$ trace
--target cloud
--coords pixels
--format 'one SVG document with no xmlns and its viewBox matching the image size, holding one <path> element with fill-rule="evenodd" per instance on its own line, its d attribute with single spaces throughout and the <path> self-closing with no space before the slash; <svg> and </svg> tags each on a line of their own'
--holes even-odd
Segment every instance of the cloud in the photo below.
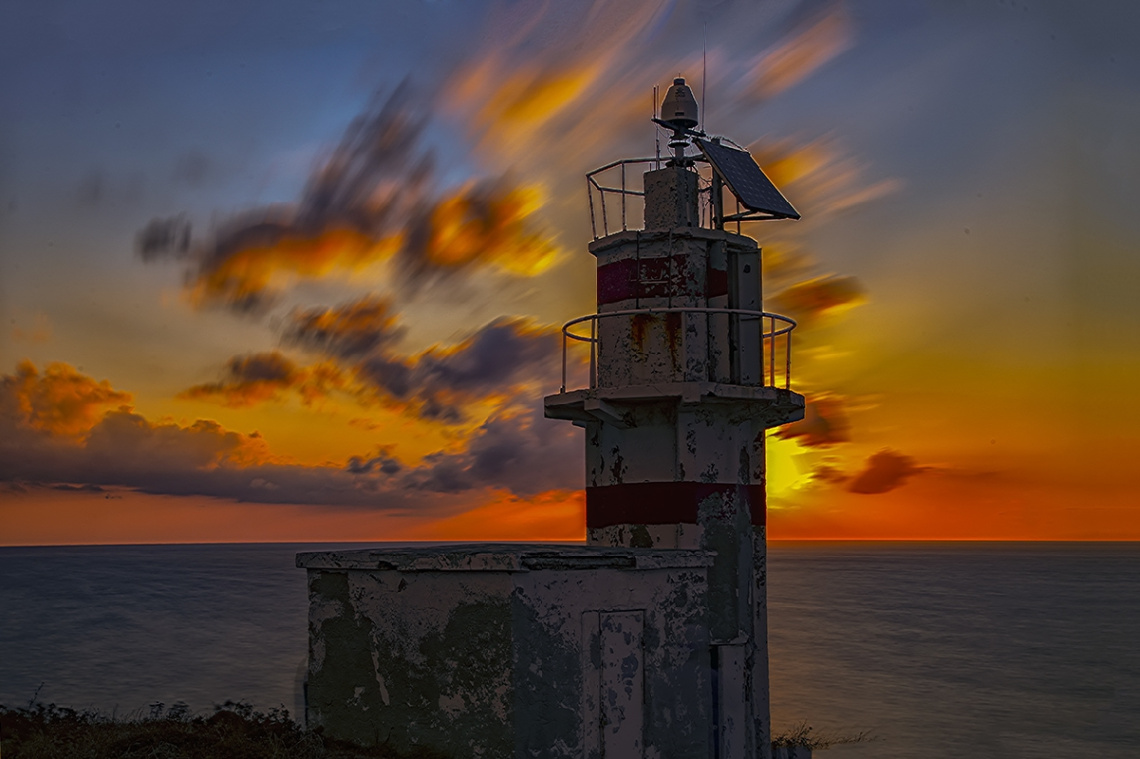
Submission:
<svg viewBox="0 0 1140 759">
<path fill-rule="evenodd" d="M 853 38 L 850 22 L 837 3 L 827 12 L 819 15 L 790 32 L 788 37 L 758 57 L 752 68 L 753 83 L 752 92 L 758 97 L 766 99 L 776 95 L 794 86 L 824 64 L 851 47 Z"/>
<path fill-rule="evenodd" d="M 849 276 L 827 275 L 812 278 L 792 284 L 765 299 L 765 307 L 792 317 L 802 326 L 810 326 L 819 322 L 822 318 L 840 313 L 865 301 L 865 291 L 856 278 Z"/>
<path fill-rule="evenodd" d="M 16 428 L 25 428 L 73 437 L 81 435 L 89 430 L 107 408 L 132 402 L 131 394 L 114 390 L 108 381 L 96 381 L 65 363 L 50 363 L 41 375 L 31 361 L 20 362 L 14 375 L 4 375 L 0 381 L 0 423 Z"/>
<path fill-rule="evenodd" d="M 350 274 L 389 261 L 404 293 L 468 269 L 487 269 L 515 276 L 531 276 L 551 266 L 559 252 L 555 241 L 534 216 L 540 205 L 537 191 L 501 176 L 476 178 L 456 186 L 442 187 L 435 172 L 433 153 L 419 144 L 427 122 L 425 103 L 413 96 L 406 82 L 384 100 L 378 99 L 348 127 L 339 144 L 311 175 L 300 199 L 295 203 L 264 207 L 231 216 L 215 229 L 210 239 L 191 244 L 181 217 L 154 220 L 138 234 L 137 249 L 144 262 L 166 257 L 189 259 L 188 283 L 193 301 L 200 305 L 220 303 L 240 312 L 266 309 L 280 289 L 295 281 Z"/>
<path fill-rule="evenodd" d="M 747 143 L 766 131 L 763 109 L 770 98 L 798 83 L 853 45 L 853 27 L 841 3 L 795 3 L 761 13 L 746 4 L 658 3 L 633 4 L 603 0 L 587 4 L 544 3 L 526 7 L 507 6 L 490 16 L 477 35 L 484 43 L 453 70 L 438 98 L 442 111 L 466 132 L 481 159 L 518 168 L 550 188 L 557 208 L 549 212 L 581 224 L 568 198 L 577 199 L 582 171 L 620 157 L 646 154 L 651 103 L 645 101 L 655 85 L 668 84 L 673 74 L 687 76 L 703 106 L 708 89 L 713 130 L 728 122 L 740 125 L 733 138 Z M 841 201 L 863 195 L 862 165 L 845 157 L 834 140 L 813 137 L 805 147 L 800 139 L 767 137 L 753 148 L 766 171 L 768 154 L 810 153 L 811 160 L 798 162 L 812 176 L 801 176 L 792 201 L 809 217 L 843 206 Z"/>
<path fill-rule="evenodd" d="M 317 308 L 292 311 L 285 320 L 281 340 L 287 344 L 341 358 L 354 358 L 386 349 L 402 337 L 405 330 L 398 325 L 389 301 L 372 295 L 334 308 Z"/>
<path fill-rule="evenodd" d="M 806 406 L 804 419 L 782 426 L 776 430 L 775 435 L 783 439 L 797 439 L 801 445 L 813 447 L 828 446 L 849 441 L 849 422 L 841 400 L 832 396 L 818 396 L 808 399 Z"/>
<path fill-rule="evenodd" d="M 177 396 L 183 399 L 219 399 L 225 405 L 231 407 L 245 407 L 268 401 L 279 401 L 283 391 L 295 390 L 307 404 L 330 395 L 334 389 L 345 388 L 346 380 L 341 371 L 332 363 L 323 363 L 305 367 L 301 367 L 277 350 L 232 357 L 225 366 L 223 378 L 215 382 L 193 386 Z"/>
<path fill-rule="evenodd" d="M 560 382 L 561 340 L 559 327 L 536 324 L 529 319 L 502 317 L 483 326 L 451 346 L 433 346 L 414 354 L 398 354 L 393 347 L 403 332 L 386 301 L 370 296 L 332 308 L 297 309 L 281 322 L 282 342 L 327 357 L 324 362 L 304 367 L 278 351 L 239 355 L 228 360 L 221 380 L 192 387 L 179 395 L 184 398 L 212 398 L 235 407 L 280 400 L 285 392 L 297 390 L 308 403 L 339 390 L 366 406 L 376 402 L 398 406 L 418 417 L 452 424 L 468 421 L 467 406 L 499 397 L 506 405 L 531 399 Z M 570 366 L 577 372 L 579 361 L 577 355 Z"/>
<path fill-rule="evenodd" d="M 226 471 L 269 460 L 265 443 L 257 436 L 246 436 L 224 430 L 214 422 L 201 420 L 185 428 L 171 423 L 151 423 L 125 405 L 106 411 L 107 404 L 129 401 L 131 395 L 114 390 L 107 382 L 98 383 L 65 365 L 52 364 L 40 376 L 29 362 L 23 362 L 15 375 L 3 375 L 0 387 L 0 482 L 73 486 L 87 489 L 109 486 L 127 486 L 151 492 L 179 494 L 193 491 L 193 479 L 217 479 Z"/>
<path fill-rule="evenodd" d="M 833 484 L 837 484 L 845 482 L 849 480 L 850 476 L 837 467 L 827 463 L 823 463 L 816 467 L 812 473 L 812 479 L 816 481 Z"/>
<path fill-rule="evenodd" d="M 806 218 L 825 217 L 888 195 L 900 189 L 903 183 L 894 177 L 869 181 L 866 176 L 872 171 L 868 165 L 852 156 L 836 137 L 829 135 L 805 142 L 789 139 L 766 138 L 750 146 L 750 150 L 758 164 L 777 187 L 786 192 Z"/>
<path fill-rule="evenodd" d="M 414 467 L 402 465 L 388 448 L 368 457 L 353 457 L 343 466 L 302 466 L 273 455 L 261 435 L 233 432 L 210 420 L 199 420 L 189 425 L 151 421 L 125 406 L 106 412 L 80 435 L 69 434 L 76 426 L 55 424 L 64 417 L 91 420 L 87 412 L 44 413 L 43 403 L 30 410 L 25 402 L 28 376 L 39 384 L 52 383 L 25 362 L 17 374 L 0 377 L 0 479 L 12 493 L 37 485 L 69 489 L 127 488 L 152 494 L 213 496 L 251 502 L 354 506 L 391 511 L 415 510 L 431 494 L 498 490 L 526 496 L 549 490 L 576 487 L 582 471 L 582 445 L 574 428 L 543 418 L 538 407 L 502 412 L 481 425 L 461 449 L 433 454 Z M 85 394 L 88 411 L 105 404 L 109 397 L 130 397 L 69 369 L 65 384 L 99 389 Z M 446 508 L 445 502 L 428 498 L 433 508 Z M 54 364 L 50 377 L 64 373 Z M 61 407 L 72 407 L 68 398 L 61 398 Z M 46 417 L 52 424 L 37 423 Z"/>
<path fill-rule="evenodd" d="M 531 496 L 545 491 L 574 489 L 581 486 L 584 467 L 584 451 L 581 435 L 577 429 L 559 421 L 545 419 L 539 402 L 524 410 L 508 410 L 488 419 L 467 442 L 466 449 L 457 453 L 437 453 L 424 458 L 422 465 L 404 474 L 404 486 L 448 493 L 484 488 L 505 488 L 518 495 Z"/>
<path fill-rule="evenodd" d="M 104 487 L 123 487 L 147 493 L 179 496 L 200 495 L 254 502 L 362 506 L 384 509 L 401 509 L 409 504 L 397 493 L 381 494 L 373 478 L 359 476 L 338 467 L 307 466 L 273 461 L 262 438 L 229 431 L 212 421 L 200 420 L 188 426 L 151 422 L 136 413 L 124 410 L 108 413 L 81 445 L 64 449 L 57 441 L 40 439 L 30 453 L 5 451 L 5 463 L 0 465 L 0 479 L 47 483 L 82 483 Z"/>
<path fill-rule="evenodd" d="M 168 218 L 151 220 L 136 236 L 136 247 L 142 260 L 148 262 L 164 258 L 182 259 L 190 253 L 191 226 L 184 214 Z"/>
<path fill-rule="evenodd" d="M 537 325 L 527 319 L 499 318 L 484 326 L 458 344 L 444 348 L 435 346 L 409 358 L 383 352 L 364 357 L 356 367 L 356 376 L 360 383 L 382 396 L 411 402 L 422 417 L 457 423 L 465 418 L 462 406 L 475 400 L 496 396 L 534 395 L 554 386 L 560 371 L 561 338 L 559 328 Z"/>
<path fill-rule="evenodd" d="M 876 494 L 888 492 L 902 486 L 910 476 L 926 471 L 926 467 L 916 466 L 914 459 L 889 449 L 884 449 L 868 457 L 864 469 L 847 485 L 850 492 L 864 494 Z"/>
<path fill-rule="evenodd" d="M 384 448 L 371 458 L 365 459 L 354 456 L 349 459 L 346 469 L 353 474 L 368 474 L 375 471 L 388 476 L 393 476 L 403 471 L 404 467 L 399 460 L 392 456 L 391 446 Z"/>
</svg>

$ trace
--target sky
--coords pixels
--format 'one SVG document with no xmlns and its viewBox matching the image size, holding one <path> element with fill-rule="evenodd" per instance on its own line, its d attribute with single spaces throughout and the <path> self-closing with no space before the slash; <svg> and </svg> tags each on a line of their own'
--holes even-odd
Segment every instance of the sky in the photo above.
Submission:
<svg viewBox="0 0 1140 759">
<path fill-rule="evenodd" d="M 686 75 L 703 107 L 703 128 L 746 145 L 804 218 L 748 227 L 764 249 L 765 307 L 797 318 L 792 386 L 809 399 L 806 420 L 772 432 L 767 453 L 770 539 L 1140 540 L 1140 223 L 1140 6 L 1133 3 L 987 0 L 422 2 L 22 2 L 0 8 L 0 384 L 0 544 L 583 538 L 584 445 L 579 428 L 542 417 L 541 399 L 560 385 L 562 322 L 594 310 L 594 268 L 584 173 L 613 160 L 653 154 L 652 88 Z M 582 355 L 570 355 L 571 382 L 584 378 Z"/>
</svg>

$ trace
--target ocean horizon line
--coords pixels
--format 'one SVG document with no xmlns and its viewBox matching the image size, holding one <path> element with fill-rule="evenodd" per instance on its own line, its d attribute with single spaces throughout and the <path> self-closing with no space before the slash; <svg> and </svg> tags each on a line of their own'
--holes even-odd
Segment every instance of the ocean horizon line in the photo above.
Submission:
<svg viewBox="0 0 1140 759">
<path fill-rule="evenodd" d="M 316 545 L 365 547 L 379 545 L 450 545 L 523 544 L 586 545 L 586 540 L 534 539 L 505 539 L 490 539 L 433 540 L 429 539 L 373 540 L 250 541 L 246 540 L 222 541 L 176 541 L 88 543 L 0 543 L 0 549 L 42 548 L 123 547 L 198 546 L 311 546 Z M 1111 539 L 1089 538 L 1084 539 L 936 538 L 769 538 L 767 542 L 769 546 L 816 545 L 1076 545 L 1140 545 L 1140 539 Z"/>
</svg>

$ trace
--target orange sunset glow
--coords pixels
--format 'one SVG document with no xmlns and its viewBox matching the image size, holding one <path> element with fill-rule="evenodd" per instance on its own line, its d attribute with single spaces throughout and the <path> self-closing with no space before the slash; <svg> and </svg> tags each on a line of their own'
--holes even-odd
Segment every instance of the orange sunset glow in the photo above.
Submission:
<svg viewBox="0 0 1140 759">
<path fill-rule="evenodd" d="M 768 538 L 780 540 L 1140 540 L 1140 475 L 1131 460 L 1140 447 L 1140 263 L 1138 54 L 1101 43 L 1102 25 L 1077 25 L 1047 3 L 1028 13 L 992 3 L 883 12 L 876 3 L 629 3 L 605 0 L 588 3 L 475 3 L 461 9 L 418 5 L 379 32 L 332 27 L 309 47 L 219 31 L 217 39 L 162 47 L 124 30 L 2 90 L 13 116 L 0 146 L 0 544 L 437 540 L 582 540 L 585 534 L 582 430 L 542 416 L 542 398 L 562 384 L 562 323 L 595 310 L 595 268 L 584 174 L 608 162 L 666 149 L 651 123 L 653 87 L 684 73 L 702 101 L 705 128 L 745 144 L 804 219 L 744 225 L 763 248 L 764 308 L 795 318 L 791 387 L 808 398 L 806 419 L 768 433 Z M 568 353 L 568 386 L 585 383 L 589 358 L 579 344 Z"/>
</svg>

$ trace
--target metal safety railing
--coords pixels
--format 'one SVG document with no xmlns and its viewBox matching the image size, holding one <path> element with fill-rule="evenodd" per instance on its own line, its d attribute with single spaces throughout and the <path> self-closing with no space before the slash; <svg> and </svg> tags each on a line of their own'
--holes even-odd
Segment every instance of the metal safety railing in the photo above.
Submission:
<svg viewBox="0 0 1140 759">
<path fill-rule="evenodd" d="M 620 213 L 620 231 L 626 231 L 628 227 L 628 207 L 627 198 L 634 197 L 644 198 L 644 189 L 637 189 L 629 184 L 629 180 L 635 179 L 640 182 L 642 175 L 639 171 L 632 178 L 628 174 L 626 166 L 632 165 L 653 164 L 659 168 L 661 160 L 657 158 L 639 158 L 615 161 L 592 171 L 586 175 L 593 240 L 610 234 L 607 197 L 614 194 L 619 198 L 618 209 Z M 598 234 L 597 214 L 595 208 L 595 191 L 598 196 L 602 226 L 602 235 Z M 617 173 L 616 186 L 609 185 L 616 180 L 608 177 L 612 173 Z M 615 233 L 617 222 L 615 218 Z"/>
<path fill-rule="evenodd" d="M 668 157 L 625 159 L 612 162 L 586 174 L 592 236 L 594 240 L 604 236 L 633 228 L 640 229 L 643 219 L 639 216 L 644 210 L 643 172 L 627 172 L 627 166 L 649 165 L 657 169 L 669 161 Z M 712 228 L 712 199 L 711 172 L 705 160 L 699 156 L 689 156 L 685 159 L 699 168 L 703 166 L 702 172 L 698 171 L 698 202 L 699 224 L 702 228 Z M 611 210 L 614 216 L 611 229 Z M 737 232 L 741 228 L 738 221 Z"/>
<path fill-rule="evenodd" d="M 598 323 L 603 319 L 619 317 L 650 316 L 670 314 L 693 315 L 727 315 L 733 317 L 737 325 L 758 319 L 763 329 L 763 320 L 768 319 L 768 331 L 759 333 L 760 344 L 759 381 L 743 382 L 738 379 L 729 383 L 760 387 L 776 387 L 776 373 L 777 338 L 784 336 L 781 360 L 783 388 L 790 389 L 792 331 L 798 324 L 789 317 L 768 312 L 743 309 L 704 307 L 660 307 L 622 310 L 590 314 L 568 321 L 562 327 L 562 369 L 561 392 L 566 392 L 568 353 L 569 341 L 589 343 L 589 389 L 597 389 L 598 373 Z M 570 331 L 574 326 L 589 323 L 589 334 L 580 334 Z M 712 371 L 712 362 L 707 362 L 708 369 Z"/>
</svg>

